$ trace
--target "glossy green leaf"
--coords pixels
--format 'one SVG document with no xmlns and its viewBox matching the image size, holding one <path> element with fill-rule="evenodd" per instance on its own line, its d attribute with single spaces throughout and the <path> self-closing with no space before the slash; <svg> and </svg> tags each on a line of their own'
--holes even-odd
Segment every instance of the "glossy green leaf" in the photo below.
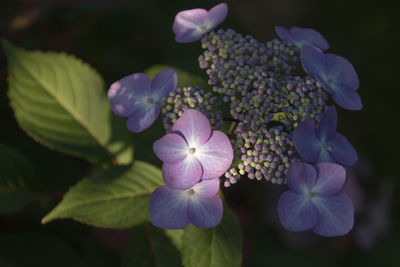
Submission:
<svg viewBox="0 0 400 267">
<path fill-rule="evenodd" d="M 33 177 L 33 167 L 29 161 L 18 151 L 6 145 L 0 143 L 0 160 L 1 164 L 0 173 L 0 213 L 7 213 L 16 212 L 22 209 L 38 197 L 31 193 L 27 189 L 30 183 L 32 183 Z"/>
<path fill-rule="evenodd" d="M 139 224 L 149 219 L 149 212 L 148 208 L 150 195 L 155 189 L 163 183 L 161 173 L 159 169 L 147 163 L 136 160 L 132 166 L 120 166 L 112 167 L 106 170 L 100 170 L 96 171 L 73 187 L 65 194 L 63 200 L 41 221 L 44 223 L 61 218 L 71 218 L 90 225 L 107 228 L 128 228 Z"/>
<path fill-rule="evenodd" d="M 224 209 L 224 215 L 221 223 L 217 227 L 209 229 L 201 229 L 191 225 L 185 228 L 183 237 L 181 250 L 183 265 L 186 267 L 223 267 L 227 266 L 232 267 L 241 266 L 242 260 L 242 237 L 240 225 L 236 217 L 230 209 L 225 204 Z"/>
<path fill-rule="evenodd" d="M 177 267 L 181 266 L 181 261 L 179 252 L 163 230 L 155 227 L 149 223 L 145 223 L 134 228 L 130 234 L 130 238 L 126 247 L 122 261 L 122 267 Z"/>
<path fill-rule="evenodd" d="M 36 51 L 32 52 L 14 46 L 7 41 L 3 41 L 3 45 L 9 64 L 9 88 L 8 95 L 18 123 L 30 136 L 40 143 L 50 148 L 76 156 L 85 158 L 93 162 L 102 163 L 126 164 L 132 162 L 132 149 L 128 133 L 122 120 L 112 113 L 104 88 L 104 82 L 98 73 L 87 64 L 72 56 L 61 53 Z"/>
</svg>

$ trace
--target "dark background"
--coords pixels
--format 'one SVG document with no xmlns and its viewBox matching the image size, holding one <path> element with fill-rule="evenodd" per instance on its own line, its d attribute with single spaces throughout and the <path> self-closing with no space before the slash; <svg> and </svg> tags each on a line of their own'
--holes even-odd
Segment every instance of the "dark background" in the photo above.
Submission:
<svg viewBox="0 0 400 267">
<path fill-rule="evenodd" d="M 225 192 L 229 202 L 241 221 L 244 233 L 244 266 L 380 266 L 400 266 L 400 221 L 399 210 L 400 198 L 397 194 L 399 174 L 399 81 L 400 59 L 398 55 L 400 10 L 400 1 L 337 0 L 333 1 L 309 0 L 230 0 L 228 18 L 220 27 L 233 29 L 243 34 L 250 34 L 260 41 L 266 41 L 277 37 L 274 31 L 274 25 L 311 27 L 321 32 L 331 45 L 330 52 L 344 56 L 352 62 L 359 74 L 361 85 L 359 91 L 365 108 L 357 112 L 339 110 L 339 132 L 343 133 L 359 152 L 360 161 L 350 172 L 350 178 L 345 190 L 353 197 L 357 214 L 354 230 L 347 236 L 329 239 L 319 237 L 311 233 L 291 233 L 281 227 L 277 219 L 275 204 L 282 188 L 264 182 L 251 182 L 244 179 Z M 108 85 L 124 76 L 134 72 L 141 72 L 155 64 L 167 64 L 205 77 L 197 65 L 197 58 L 201 51 L 199 43 L 185 45 L 176 43 L 171 28 L 175 14 L 180 10 L 200 7 L 209 9 L 218 2 L 211 1 L 157 0 L 53 0 L 0 0 L 0 37 L 8 39 L 16 45 L 30 49 L 62 51 L 76 55 L 97 69 Z M 97 229 L 69 220 L 56 221 L 44 226 L 39 221 L 59 200 L 62 194 L 85 175 L 90 167 L 85 162 L 47 149 L 34 142 L 17 126 L 6 95 L 7 66 L 4 53 L 0 51 L 0 141 L 18 149 L 33 163 L 36 175 L 35 190 L 51 198 L 30 205 L 21 212 L 0 216 L 0 266 L 51 266 L 58 261 L 67 266 L 118 266 L 127 232 Z M 160 165 L 151 152 L 151 142 L 162 135 L 159 124 L 152 127 L 146 135 L 147 143 L 143 143 L 144 135 L 131 135 L 137 143 L 136 157 Z M 155 138 L 149 140 L 150 131 Z"/>
</svg>

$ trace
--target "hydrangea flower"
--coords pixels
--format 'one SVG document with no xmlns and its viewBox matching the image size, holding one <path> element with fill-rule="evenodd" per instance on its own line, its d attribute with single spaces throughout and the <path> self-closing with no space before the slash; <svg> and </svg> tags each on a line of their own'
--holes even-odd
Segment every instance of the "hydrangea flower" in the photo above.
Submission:
<svg viewBox="0 0 400 267">
<path fill-rule="evenodd" d="M 359 78 L 352 64 L 346 59 L 340 56 L 333 54 L 325 54 L 317 48 L 310 46 L 306 46 L 302 48 L 301 57 L 301 61 L 305 71 L 316 78 L 327 92 L 331 94 L 333 99 L 337 104 L 345 109 L 352 110 L 360 110 L 362 106 L 361 100 L 357 90 L 359 87 Z"/>
<path fill-rule="evenodd" d="M 329 50 L 329 44 L 320 33 L 313 29 L 309 28 L 293 27 L 289 29 L 289 30 L 283 27 L 279 26 L 275 26 L 275 30 L 279 37 L 283 40 L 287 42 L 291 43 L 295 45 L 302 50 L 303 46 L 309 45 L 317 47 L 323 51 Z"/>
<path fill-rule="evenodd" d="M 202 36 L 210 31 L 220 24 L 226 17 L 228 11 L 228 7 L 226 3 L 222 3 L 215 6 L 208 11 L 204 9 L 195 9 L 185 10 L 180 12 L 176 15 L 175 20 L 173 26 L 173 31 L 175 35 L 175 41 L 182 43 L 188 43 L 193 42 L 199 40 Z"/>
<path fill-rule="evenodd" d="M 152 125 L 157 118 L 160 112 L 160 102 L 163 97 L 168 97 L 169 93 L 175 89 L 177 85 L 177 75 L 175 71 L 171 69 L 166 69 L 157 74 L 152 81 L 150 79 L 145 73 L 135 73 L 125 77 L 111 85 L 108 91 L 108 98 L 111 104 L 112 109 L 114 113 L 122 117 L 127 117 L 127 128 L 131 131 L 137 133 L 146 129 Z"/>
<path fill-rule="evenodd" d="M 214 227 L 220 223 L 223 215 L 223 205 L 221 200 L 217 193 L 219 190 L 219 178 L 208 180 L 204 180 L 200 182 L 193 187 L 187 190 L 180 190 L 172 189 L 167 186 L 163 186 L 156 189 L 152 194 L 150 198 L 150 204 L 149 208 L 150 214 L 150 219 L 153 225 L 161 228 L 172 229 L 178 229 L 186 227 L 190 222 L 197 227 L 202 228 L 209 228 Z"/>
<path fill-rule="evenodd" d="M 345 166 L 353 166 L 358 160 L 357 152 L 347 140 L 344 136 L 336 132 L 337 116 L 336 108 L 330 105 L 322 116 L 318 128 L 312 120 L 306 120 L 300 123 L 294 130 L 293 137 L 294 144 L 298 152 L 304 160 L 311 163 L 322 162 L 335 162 Z"/>
<path fill-rule="evenodd" d="M 233 158 L 233 150 L 229 139 L 222 131 L 212 131 L 210 124 L 206 116 L 199 111 L 192 109 L 188 109 L 182 115 L 173 125 L 170 133 L 155 142 L 153 146 L 154 153 L 163 161 L 162 173 L 164 181 L 168 187 L 174 189 L 185 190 L 191 188 L 202 179 L 210 179 L 217 178 L 223 174 L 231 165 Z"/>
<path fill-rule="evenodd" d="M 300 231 L 311 230 L 317 234 L 328 237 L 344 235 L 352 229 L 354 221 L 354 209 L 352 201 L 346 193 L 341 190 L 345 182 L 346 172 L 342 166 L 334 163 L 318 163 L 314 167 L 309 164 L 297 162 L 293 163 L 287 174 L 287 183 L 290 190 L 283 193 L 278 200 L 278 212 L 281 223 L 287 229 L 291 231 Z"/>
</svg>

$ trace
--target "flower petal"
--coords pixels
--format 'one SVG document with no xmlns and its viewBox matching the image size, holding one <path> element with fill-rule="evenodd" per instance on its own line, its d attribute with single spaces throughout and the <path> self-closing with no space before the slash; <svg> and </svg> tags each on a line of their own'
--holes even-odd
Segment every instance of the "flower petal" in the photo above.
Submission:
<svg viewBox="0 0 400 267">
<path fill-rule="evenodd" d="M 282 224 L 287 230 L 294 231 L 303 231 L 308 230 L 314 227 L 318 220 L 318 215 L 317 210 L 313 203 L 304 195 L 294 193 L 290 191 L 285 191 L 280 197 L 278 201 L 278 212 L 279 218 Z"/>
<path fill-rule="evenodd" d="M 337 163 L 337 162 L 333 157 L 330 152 L 326 149 L 322 149 L 321 148 L 319 157 L 317 161 L 318 162 L 328 162 Z"/>
<path fill-rule="evenodd" d="M 311 46 L 303 46 L 302 50 L 301 51 L 301 62 L 304 69 L 308 74 L 312 75 L 326 73 L 326 63 L 325 56 L 321 50 L 315 47 Z"/>
<path fill-rule="evenodd" d="M 305 194 L 311 191 L 311 189 L 316 181 L 317 177 L 317 173 L 312 165 L 305 163 L 297 162 L 293 162 L 288 171 L 286 180 L 288 185 L 291 190 L 299 194 Z"/>
<path fill-rule="evenodd" d="M 322 50 L 323 51 L 325 51 L 329 49 L 329 45 L 325 38 L 317 31 L 313 29 L 309 28 L 293 27 L 289 31 L 296 45 L 300 48 L 305 45 L 311 45 L 316 47 Z"/>
<path fill-rule="evenodd" d="M 134 111 L 129 117 L 126 123 L 128 129 L 133 132 L 137 133 L 143 131 L 152 125 L 157 118 L 160 112 L 160 106 L 157 104 L 153 104 L 146 106 L 142 106 Z"/>
<path fill-rule="evenodd" d="M 149 93 L 150 87 L 150 80 L 146 74 L 140 73 L 135 73 L 125 77 L 113 83 L 110 87 L 108 91 L 108 97 L 113 111 L 118 115 L 124 117 L 128 117 L 138 108 L 138 104 L 142 103 L 142 98 Z"/>
<path fill-rule="evenodd" d="M 333 106 L 329 106 L 325 111 L 321 118 L 320 123 L 318 129 L 318 135 L 320 140 L 326 142 L 334 138 L 336 134 L 337 116 L 336 108 Z"/>
<path fill-rule="evenodd" d="M 195 155 L 202 165 L 203 169 L 203 174 L 202 179 L 210 179 L 219 177 L 225 173 L 231 165 L 233 160 L 233 150 L 232 145 L 228 137 L 223 132 L 219 131 L 213 131 L 212 135 L 208 141 L 197 149 Z"/>
<path fill-rule="evenodd" d="M 310 120 L 306 120 L 298 124 L 293 133 L 293 139 L 296 149 L 301 156 L 306 161 L 313 163 L 317 161 L 320 155 L 321 148 L 320 147 L 320 141 L 318 137 L 317 138 L 316 126 L 314 122 Z"/>
<path fill-rule="evenodd" d="M 220 3 L 209 10 L 208 14 L 208 18 L 207 23 L 209 25 L 208 29 L 207 33 L 216 27 L 225 20 L 226 17 L 228 12 L 228 7 L 226 3 Z"/>
<path fill-rule="evenodd" d="M 209 122 L 207 118 L 204 114 L 199 111 L 192 109 L 187 109 L 182 115 L 173 125 L 171 130 L 174 132 L 175 131 L 182 133 L 190 147 L 197 148 L 202 145 L 210 138 L 211 134 L 211 127 Z"/>
<path fill-rule="evenodd" d="M 188 152 L 189 147 L 184 138 L 177 134 L 173 133 L 164 136 L 158 140 L 153 143 L 153 149 L 155 153 L 161 161 L 168 163 L 177 163 L 182 161 L 188 156 Z"/>
<path fill-rule="evenodd" d="M 216 179 L 203 180 L 198 183 L 192 188 L 195 192 L 196 196 L 203 198 L 209 198 L 214 196 L 218 193 L 220 185 L 220 181 L 219 178 L 214 178 Z"/>
<path fill-rule="evenodd" d="M 275 26 L 275 30 L 279 37 L 284 41 L 288 42 L 293 43 L 293 40 L 289 32 L 290 31 L 285 28 L 280 26 Z"/>
<path fill-rule="evenodd" d="M 357 152 L 344 136 L 338 133 L 337 133 L 335 138 L 328 143 L 331 147 L 331 154 L 339 164 L 341 164 L 345 166 L 351 166 L 355 164 L 358 160 L 358 157 Z"/>
<path fill-rule="evenodd" d="M 185 160 L 174 164 L 164 163 L 162 169 L 162 174 L 165 184 L 169 187 L 173 189 L 184 190 L 189 189 L 198 183 L 202 175 L 203 171 L 200 162 L 196 158 L 192 156 L 188 156 Z"/>
<path fill-rule="evenodd" d="M 344 85 L 356 91 L 359 87 L 359 79 L 353 65 L 346 59 L 338 55 L 328 53 L 325 56 L 327 69 L 329 78 L 335 81 L 335 83 Z"/>
<path fill-rule="evenodd" d="M 189 220 L 187 214 L 188 201 L 188 197 L 186 191 L 177 190 L 171 189 L 166 186 L 163 186 L 156 189 L 152 194 L 150 198 L 149 210 L 150 214 L 150 220 L 153 225 L 161 228 L 172 229 L 178 229 L 183 228 L 189 224 Z"/>
<path fill-rule="evenodd" d="M 150 91 L 156 102 L 158 102 L 164 97 L 168 97 L 170 92 L 174 90 L 176 90 L 175 89 L 177 85 L 177 73 L 172 69 L 168 69 L 161 71 L 157 74 L 156 74 L 151 83 L 151 87 Z"/>
<path fill-rule="evenodd" d="M 339 236 L 347 234 L 352 228 L 354 223 L 354 207 L 352 201 L 346 193 L 342 191 L 342 192 L 337 195 L 331 197 L 327 197 L 317 196 L 313 198 L 313 201 L 318 210 L 319 219 L 312 231 L 318 234 L 327 237 Z"/>
<path fill-rule="evenodd" d="M 199 40 L 204 33 L 201 28 L 207 19 L 208 12 L 204 9 L 193 9 L 181 11 L 176 15 L 173 26 L 173 31 L 175 35 L 175 41 L 182 43 L 188 43 L 193 42 Z"/>
<path fill-rule="evenodd" d="M 323 163 L 319 163 L 315 165 L 318 175 L 317 173 L 318 178 L 317 178 L 316 182 L 312 188 L 312 192 L 316 194 L 326 196 L 330 196 L 338 194 L 342 189 L 346 180 L 346 170 L 340 165 L 333 163 L 329 163 L 325 162 Z"/>
<path fill-rule="evenodd" d="M 187 212 L 190 222 L 197 227 L 202 228 L 211 228 L 217 226 L 221 222 L 223 214 L 223 205 L 221 200 L 219 196 L 215 195 L 214 197 L 208 198 L 194 197 L 189 199 Z"/>
<path fill-rule="evenodd" d="M 339 84 L 335 84 L 335 85 L 331 87 L 333 91 L 332 97 L 335 102 L 336 103 L 343 108 L 349 110 L 361 110 L 362 108 L 362 104 L 361 99 L 358 93 L 354 90 L 344 85 Z"/>
</svg>

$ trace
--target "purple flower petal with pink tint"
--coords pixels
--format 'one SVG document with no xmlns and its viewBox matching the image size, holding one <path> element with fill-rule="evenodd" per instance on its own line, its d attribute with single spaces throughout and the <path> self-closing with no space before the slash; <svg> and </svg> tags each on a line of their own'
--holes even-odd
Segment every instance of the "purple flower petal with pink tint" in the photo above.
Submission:
<svg viewBox="0 0 400 267">
<path fill-rule="evenodd" d="M 171 229 L 178 229 L 186 227 L 190 222 L 194 225 L 201 228 L 209 228 L 214 227 L 220 223 L 223 213 L 223 207 L 221 199 L 217 194 L 219 190 L 219 179 L 202 181 L 193 187 L 186 190 L 178 190 L 172 189 L 167 186 L 160 187 L 153 192 L 150 198 L 150 206 L 149 210 L 150 214 L 150 220 L 156 227 Z"/>
<path fill-rule="evenodd" d="M 158 157 L 164 162 L 163 167 L 163 179 L 168 186 L 174 189 L 185 190 L 191 188 L 202 179 L 210 179 L 217 178 L 226 172 L 231 165 L 233 160 L 233 150 L 229 139 L 223 132 L 217 131 L 212 131 L 210 124 L 206 116 L 199 111 L 192 109 L 187 109 L 181 116 L 172 127 L 172 133 L 165 136 L 154 143 L 153 149 Z M 173 153 L 174 155 L 170 157 L 168 155 Z"/>
<path fill-rule="evenodd" d="M 352 229 L 354 221 L 354 208 L 351 200 L 346 193 L 342 191 L 346 176 L 346 170 L 341 166 L 334 163 L 319 163 L 314 166 L 304 163 L 294 162 L 290 168 L 287 177 L 290 190 L 283 193 L 278 201 L 278 215 L 283 226 L 290 231 L 300 231 L 311 230 L 320 235 L 329 237 L 343 235 L 347 233 Z M 310 171 L 312 167 L 315 168 L 314 172 Z M 318 175 L 314 178 L 315 173 Z"/>
<path fill-rule="evenodd" d="M 315 30 L 310 28 L 293 27 L 288 30 L 286 28 L 279 26 L 275 26 L 275 30 L 281 39 L 287 42 L 291 43 L 295 45 L 301 49 L 305 46 L 308 45 L 314 46 L 324 51 L 329 50 L 329 44 L 321 34 Z"/>
<path fill-rule="evenodd" d="M 173 91 L 177 85 L 177 75 L 175 71 L 171 69 L 167 69 L 158 73 L 151 82 L 147 75 L 143 73 L 135 73 L 125 77 L 111 85 L 108 91 L 108 97 L 111 107 L 115 114 L 122 117 L 128 117 L 127 126 L 130 131 L 137 133 L 146 129 L 152 125 L 157 118 L 160 112 L 160 102 L 162 98 L 168 96 L 169 92 Z"/>
<path fill-rule="evenodd" d="M 309 74 L 315 77 L 326 91 L 331 94 L 334 101 L 340 106 L 349 110 L 360 110 L 362 106 L 361 100 L 359 95 L 356 91 L 359 87 L 359 81 L 358 76 L 352 64 L 346 59 L 340 56 L 332 54 L 325 54 L 317 48 L 312 46 L 303 46 L 301 53 L 301 60 L 304 70 Z"/>
<path fill-rule="evenodd" d="M 176 15 L 174 23 L 172 28 L 175 35 L 175 41 L 182 43 L 187 43 L 194 42 L 200 39 L 203 35 L 207 33 L 219 25 L 226 18 L 228 10 L 227 4 L 222 3 L 215 6 L 208 11 L 204 9 L 194 9 L 181 11 Z"/>
</svg>

